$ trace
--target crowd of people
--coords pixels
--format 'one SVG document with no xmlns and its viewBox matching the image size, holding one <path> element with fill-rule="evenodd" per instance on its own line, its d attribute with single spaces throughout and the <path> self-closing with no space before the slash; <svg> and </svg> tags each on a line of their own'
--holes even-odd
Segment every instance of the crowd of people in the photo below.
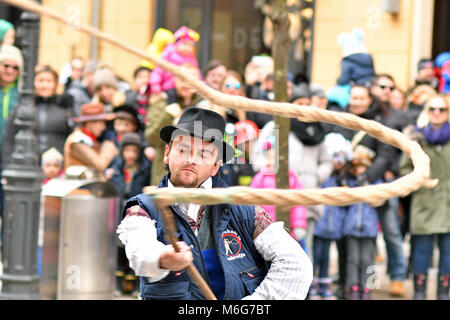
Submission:
<svg viewBox="0 0 450 320">
<path fill-rule="evenodd" d="M 348 113 L 377 122 L 404 133 L 421 144 L 431 161 L 431 176 L 440 180 L 434 189 L 422 188 L 407 197 L 395 197 L 377 208 L 364 203 L 347 206 L 300 206 L 290 209 L 291 236 L 298 241 L 313 263 L 314 278 L 308 294 L 308 299 L 370 299 L 373 287 L 369 276 L 377 255 L 376 237 L 382 235 L 387 249 L 387 271 L 391 280 L 391 295 L 405 296 L 404 281 L 410 276 L 414 280 L 414 299 L 425 299 L 428 273 L 431 266 L 435 238 L 439 249 L 437 299 L 449 299 L 450 256 L 450 180 L 448 172 L 450 165 L 450 126 L 448 81 L 442 71 L 450 62 L 450 53 L 444 53 L 434 60 L 429 58 L 418 61 L 416 80 L 408 89 L 399 88 L 393 76 L 375 71 L 372 57 L 361 41 L 352 41 L 351 36 L 362 39 L 361 30 L 339 36 L 339 44 L 343 46 L 341 73 L 334 87 L 326 91 L 321 85 L 310 82 L 304 74 L 289 74 L 287 86 L 289 101 L 294 104 Z M 131 70 L 134 82 L 128 83 L 115 74 L 114 67 L 105 63 L 74 58 L 59 73 L 48 65 L 36 65 L 34 85 L 37 115 L 34 129 L 38 143 L 39 162 L 46 177 L 45 183 L 50 179 L 63 176 L 71 166 L 87 166 L 89 173 L 115 185 L 124 204 L 148 185 L 158 186 L 167 172 L 167 143 L 159 138 L 161 131 L 165 126 L 176 124 L 186 109 L 193 106 L 218 112 L 225 118 L 227 125 L 225 130 L 235 151 L 233 160 L 223 164 L 218 173 L 227 184 L 265 188 L 275 187 L 275 174 L 278 169 L 278 142 L 273 117 L 269 114 L 237 110 L 211 105 L 189 84 L 147 61 Z M 384 143 L 362 131 L 356 131 L 322 122 L 305 122 L 292 118 L 289 139 L 289 187 L 295 189 L 339 187 L 353 187 L 389 182 L 412 171 L 412 162 L 402 151 Z M 212 88 L 226 94 L 268 101 L 274 101 L 274 64 L 270 56 L 255 56 L 247 65 L 243 73 L 230 69 L 220 61 L 214 59 L 201 71 L 195 57 L 195 48 L 200 36 L 192 29 L 182 27 L 173 34 L 166 29 L 158 29 L 148 51 L 176 65 Z M 10 39 L 12 26 L 2 23 L 0 28 L 0 100 L 2 104 L 0 116 L 0 164 L 3 168 L 14 161 L 17 108 L 23 64 L 21 52 Z M 124 248 L 118 247 L 117 295 L 125 293 L 139 294 L 138 279 L 128 264 Z M 333 240 L 338 250 L 337 292 L 332 291 L 333 275 L 329 275 L 330 247 Z M 275 207 L 263 206 L 273 221 L 277 220 Z M 410 240 L 411 251 L 405 253 L 403 243 Z"/>
</svg>

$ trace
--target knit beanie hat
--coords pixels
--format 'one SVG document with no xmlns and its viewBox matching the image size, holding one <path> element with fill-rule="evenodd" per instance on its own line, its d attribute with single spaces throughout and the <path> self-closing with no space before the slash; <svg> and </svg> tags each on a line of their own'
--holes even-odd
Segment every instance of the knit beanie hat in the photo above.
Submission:
<svg viewBox="0 0 450 320">
<path fill-rule="evenodd" d="M 18 65 L 20 74 L 23 70 L 23 57 L 21 51 L 17 47 L 9 45 L 3 44 L 0 48 L 0 62 L 1 62 L 6 59 L 14 61 Z"/>
<path fill-rule="evenodd" d="M 101 85 L 105 85 L 110 86 L 114 88 L 117 88 L 118 82 L 116 77 L 113 72 L 113 71 L 108 68 L 101 68 L 96 70 L 93 76 L 93 80 L 94 90 L 97 90 Z"/>
<path fill-rule="evenodd" d="M 124 147 L 128 145 L 134 145 L 139 147 L 139 149 L 141 148 L 142 144 L 140 136 L 137 133 L 131 132 L 127 133 L 125 133 L 122 137 L 120 141 L 120 148 L 122 151 Z"/>
<path fill-rule="evenodd" d="M 0 42 L 2 42 L 5 35 L 7 31 L 12 30 L 10 29 L 15 29 L 13 24 L 3 19 L 0 19 Z"/>
<path fill-rule="evenodd" d="M 308 84 L 304 82 L 297 85 L 293 85 L 292 87 L 292 91 L 291 95 L 290 102 L 294 102 L 296 100 L 300 98 L 311 98 L 311 92 Z"/>
<path fill-rule="evenodd" d="M 43 165 L 48 162 L 56 162 L 62 164 L 63 160 L 63 156 L 56 148 L 52 147 L 43 153 L 41 157 L 41 161 L 42 165 Z"/>
</svg>

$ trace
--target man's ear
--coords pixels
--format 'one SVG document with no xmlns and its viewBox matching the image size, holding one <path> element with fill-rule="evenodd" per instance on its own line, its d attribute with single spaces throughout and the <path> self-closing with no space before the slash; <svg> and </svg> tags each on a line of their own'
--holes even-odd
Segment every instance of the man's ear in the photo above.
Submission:
<svg viewBox="0 0 450 320">
<path fill-rule="evenodd" d="M 223 163 L 223 161 L 221 160 L 217 162 L 214 166 L 211 172 L 211 177 L 217 176 L 216 175 L 218 172 Z"/>
<path fill-rule="evenodd" d="M 164 163 L 165 165 L 169 165 L 169 157 L 170 149 L 169 145 L 165 145 L 164 158 Z"/>
</svg>

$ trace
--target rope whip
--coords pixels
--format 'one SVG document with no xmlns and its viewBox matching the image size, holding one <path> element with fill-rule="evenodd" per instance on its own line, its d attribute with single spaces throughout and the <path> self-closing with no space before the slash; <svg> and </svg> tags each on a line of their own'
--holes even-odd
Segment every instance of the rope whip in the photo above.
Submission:
<svg viewBox="0 0 450 320">
<path fill-rule="evenodd" d="M 308 206 L 321 204 L 332 205 L 345 205 L 362 202 L 377 206 L 382 204 L 388 199 L 398 196 L 405 196 L 422 187 L 432 188 L 438 183 L 437 179 L 430 181 L 430 163 L 429 159 L 417 142 L 412 141 L 399 131 L 391 129 L 373 120 L 363 119 L 354 115 L 350 114 L 325 110 L 308 106 L 300 106 L 287 103 L 254 100 L 243 97 L 224 94 L 211 88 L 196 78 L 186 73 L 179 67 L 157 57 L 149 55 L 145 50 L 138 48 L 124 40 L 88 25 L 80 24 L 75 27 L 63 15 L 56 11 L 29 0 L 0 0 L 5 3 L 39 15 L 48 17 L 102 40 L 144 59 L 148 60 L 187 82 L 193 87 L 211 104 L 239 110 L 243 110 L 296 118 L 300 121 L 307 122 L 321 121 L 336 124 L 354 130 L 363 130 L 373 137 L 400 149 L 411 158 L 414 168 L 412 172 L 390 183 L 351 188 L 337 188 L 294 190 L 268 189 L 256 189 L 244 187 L 216 188 L 212 190 L 180 188 L 173 189 L 148 187 L 143 191 L 152 196 L 163 214 L 168 238 L 175 250 L 179 251 L 174 234 L 176 227 L 169 206 L 176 202 L 207 204 L 232 203 L 237 204 L 264 204 L 287 208 L 298 205 Z M 188 273 L 207 299 L 215 299 L 214 295 L 207 284 L 193 264 L 186 268 Z"/>
</svg>

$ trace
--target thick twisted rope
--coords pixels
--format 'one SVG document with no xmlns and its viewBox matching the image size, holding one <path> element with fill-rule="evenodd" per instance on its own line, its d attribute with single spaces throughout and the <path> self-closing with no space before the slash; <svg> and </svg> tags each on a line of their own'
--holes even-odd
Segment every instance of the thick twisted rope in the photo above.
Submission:
<svg viewBox="0 0 450 320">
<path fill-rule="evenodd" d="M 430 188 L 437 184 L 437 180 L 429 181 L 430 171 L 429 158 L 417 143 L 409 139 L 403 134 L 372 120 L 367 120 L 350 114 L 330 111 L 306 106 L 301 106 L 285 103 L 254 100 L 243 97 L 227 95 L 213 89 L 189 74 L 183 72 L 182 68 L 149 54 L 145 51 L 125 41 L 87 25 L 79 24 L 76 29 L 110 43 L 126 51 L 148 60 L 187 82 L 191 85 L 206 99 L 212 104 L 235 109 L 265 113 L 287 117 L 294 117 L 306 122 L 323 121 L 346 127 L 355 130 L 362 130 L 385 143 L 395 146 L 408 155 L 412 160 L 414 167 L 412 172 L 390 183 L 352 188 L 338 188 L 291 190 L 267 189 L 254 189 L 246 187 L 233 187 L 225 189 L 216 189 L 212 191 L 177 188 L 170 190 L 164 188 L 158 189 L 148 188 L 144 191 L 167 204 L 178 202 L 184 202 L 208 204 L 221 203 L 250 204 L 271 204 L 285 208 L 296 205 L 314 205 L 318 204 L 341 205 L 364 202 L 374 205 L 380 205 L 388 199 L 398 196 L 405 196 L 423 186 Z M 69 25 L 69 21 L 57 11 L 42 6 L 32 1 L 26 0 L 1 0 L 1 1 L 50 18 Z"/>
</svg>

